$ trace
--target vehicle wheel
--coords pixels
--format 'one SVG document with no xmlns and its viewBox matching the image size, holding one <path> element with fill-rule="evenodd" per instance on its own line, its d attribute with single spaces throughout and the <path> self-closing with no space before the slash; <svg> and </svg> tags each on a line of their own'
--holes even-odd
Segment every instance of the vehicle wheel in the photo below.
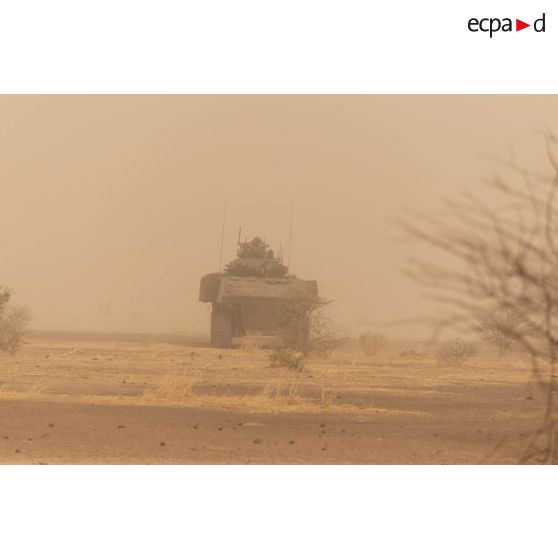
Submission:
<svg viewBox="0 0 558 558">
<path fill-rule="evenodd" d="M 211 341 L 212 345 L 221 348 L 230 348 L 232 343 L 233 335 L 233 321 L 232 317 L 229 313 L 222 311 L 215 311 L 212 313 L 211 324 Z"/>
</svg>

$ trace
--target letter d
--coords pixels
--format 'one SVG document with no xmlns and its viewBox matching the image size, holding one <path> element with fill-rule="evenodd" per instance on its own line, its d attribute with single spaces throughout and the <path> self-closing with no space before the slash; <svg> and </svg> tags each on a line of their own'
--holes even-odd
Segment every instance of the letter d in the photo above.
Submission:
<svg viewBox="0 0 558 558">
<path fill-rule="evenodd" d="M 536 20 L 535 21 L 533 27 L 536 32 L 545 32 L 545 13 L 543 13 L 542 17 Z M 540 28 L 539 26 L 540 23 Z"/>
</svg>

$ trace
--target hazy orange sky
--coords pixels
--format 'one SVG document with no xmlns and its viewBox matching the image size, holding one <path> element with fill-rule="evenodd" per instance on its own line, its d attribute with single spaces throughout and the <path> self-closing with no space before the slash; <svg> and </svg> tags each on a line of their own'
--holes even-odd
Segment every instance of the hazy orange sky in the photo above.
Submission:
<svg viewBox="0 0 558 558">
<path fill-rule="evenodd" d="M 295 203 L 291 271 L 306 279 L 317 279 L 323 295 L 334 300 L 336 320 L 347 328 L 427 315 L 430 307 L 420 290 L 400 272 L 417 247 L 398 241 L 399 233 L 394 223 L 406 206 L 435 209 L 443 196 L 452 196 L 463 190 L 485 192 L 480 180 L 497 167 L 480 154 L 484 152 L 506 157 L 512 147 L 518 157 L 541 167 L 541 139 L 532 131 L 545 122 L 557 129 L 558 96 L 1 96 L 0 101 L 0 166 L 1 218 L 0 283 L 14 288 L 17 301 L 32 309 L 35 329 L 71 329 L 108 331 L 181 332 L 208 331 L 210 307 L 197 301 L 200 276 L 218 269 L 221 220 L 225 199 L 228 204 L 224 262 L 233 258 L 239 225 L 244 236 L 263 235 L 275 248 L 288 243 L 290 203 Z M 380 327 L 390 336 L 416 335 L 416 326 Z"/>
</svg>

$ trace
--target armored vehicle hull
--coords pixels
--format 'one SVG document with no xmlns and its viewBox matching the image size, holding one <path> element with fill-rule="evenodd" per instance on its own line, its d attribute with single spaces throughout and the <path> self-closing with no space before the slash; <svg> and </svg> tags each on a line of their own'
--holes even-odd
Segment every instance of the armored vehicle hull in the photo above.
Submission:
<svg viewBox="0 0 558 558">
<path fill-rule="evenodd" d="M 291 301 L 318 297 L 317 281 L 306 281 L 293 276 L 279 277 L 241 276 L 218 273 L 212 273 L 201 278 L 199 300 L 212 304 L 211 329 L 211 342 L 214 346 L 224 348 L 230 347 L 234 338 L 249 335 L 275 336 L 281 334 L 277 330 L 277 317 L 282 308 Z"/>
</svg>

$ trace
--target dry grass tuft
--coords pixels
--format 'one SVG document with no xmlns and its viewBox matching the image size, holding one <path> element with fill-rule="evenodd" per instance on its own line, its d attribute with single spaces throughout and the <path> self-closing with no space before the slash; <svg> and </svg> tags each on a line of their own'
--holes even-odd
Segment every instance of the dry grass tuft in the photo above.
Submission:
<svg viewBox="0 0 558 558">
<path fill-rule="evenodd" d="M 333 389 L 327 388 L 324 385 L 320 386 L 321 400 L 321 407 L 328 408 L 335 405 L 337 399 L 338 391 Z"/>
<path fill-rule="evenodd" d="M 300 382 L 296 380 L 284 381 L 280 380 L 266 384 L 263 388 L 261 394 L 257 397 L 260 399 L 269 400 L 289 406 L 305 404 L 309 402 L 302 396 Z"/>
<path fill-rule="evenodd" d="M 273 367 L 283 367 L 292 370 L 302 371 L 305 361 L 305 356 L 303 352 L 286 347 L 279 347 L 271 352 L 270 357 L 270 365 Z"/>
<path fill-rule="evenodd" d="M 191 401 L 194 396 L 193 389 L 196 381 L 192 378 L 182 374 L 178 375 L 168 375 L 164 377 L 161 383 L 153 385 L 146 389 L 144 393 L 144 398 L 148 400 L 161 402 L 180 403 Z"/>
</svg>

